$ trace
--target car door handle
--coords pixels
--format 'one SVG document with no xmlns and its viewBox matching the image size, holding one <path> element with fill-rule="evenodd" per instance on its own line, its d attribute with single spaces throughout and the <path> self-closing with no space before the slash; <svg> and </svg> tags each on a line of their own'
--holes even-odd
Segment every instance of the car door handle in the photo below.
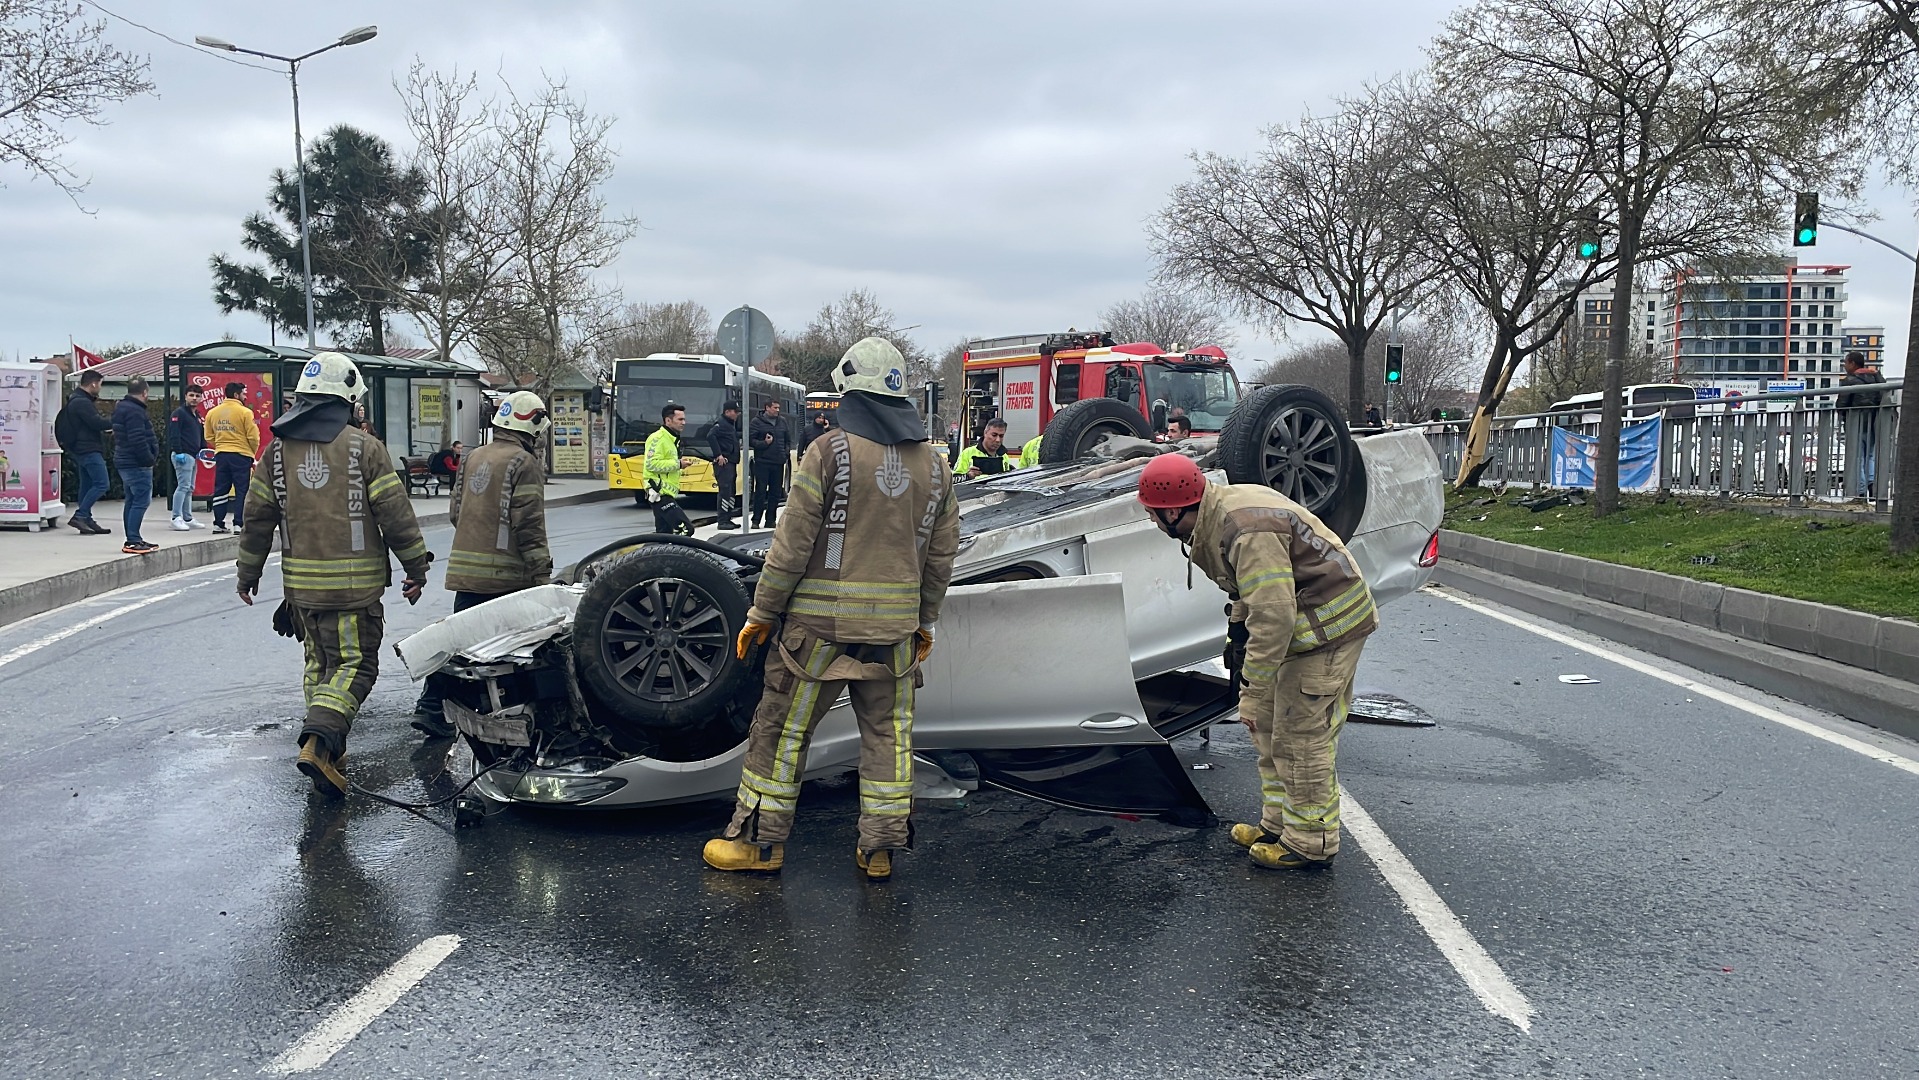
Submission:
<svg viewBox="0 0 1919 1080">
<path fill-rule="evenodd" d="M 1105 716 L 1088 719 L 1080 722 L 1079 726 L 1083 729 L 1094 731 L 1107 732 L 1125 731 L 1139 725 L 1140 721 L 1134 718 L 1115 714 L 1106 714 Z"/>
</svg>

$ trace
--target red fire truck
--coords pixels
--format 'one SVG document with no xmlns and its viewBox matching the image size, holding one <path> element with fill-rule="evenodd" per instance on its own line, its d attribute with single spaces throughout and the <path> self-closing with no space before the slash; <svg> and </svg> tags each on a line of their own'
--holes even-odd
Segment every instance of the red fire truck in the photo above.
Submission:
<svg viewBox="0 0 1919 1080">
<path fill-rule="evenodd" d="M 1239 399 L 1239 385 L 1224 350 L 1210 345 L 1174 354 L 1153 343 L 1116 344 L 1110 334 L 1071 330 L 1064 333 L 1014 336 L 970 341 L 963 357 L 967 430 L 975 436 L 987 419 L 996 415 L 1008 423 L 1007 445 L 1017 448 L 1059 420 L 1041 451 L 1043 461 L 1070 461 L 1107 435 L 1118 433 L 1147 439 L 1165 431 L 1168 416 L 1185 414 L 1196 433 L 1219 433 Z"/>
</svg>

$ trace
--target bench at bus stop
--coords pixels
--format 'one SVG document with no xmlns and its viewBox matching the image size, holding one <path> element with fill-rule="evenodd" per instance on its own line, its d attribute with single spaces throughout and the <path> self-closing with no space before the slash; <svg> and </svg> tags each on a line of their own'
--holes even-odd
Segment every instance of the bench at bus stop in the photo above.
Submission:
<svg viewBox="0 0 1919 1080">
<path fill-rule="evenodd" d="M 449 474 L 433 472 L 430 467 L 430 458 L 404 456 L 400 459 L 402 472 L 405 478 L 409 497 L 431 495 L 444 495 L 450 493 L 454 477 Z"/>
</svg>

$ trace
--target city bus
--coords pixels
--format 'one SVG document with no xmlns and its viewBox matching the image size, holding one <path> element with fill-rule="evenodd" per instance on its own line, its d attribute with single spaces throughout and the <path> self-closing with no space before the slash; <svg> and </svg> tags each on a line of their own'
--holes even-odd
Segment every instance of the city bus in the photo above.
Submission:
<svg viewBox="0 0 1919 1080">
<path fill-rule="evenodd" d="M 643 467 L 644 442 L 659 426 L 661 410 L 670 401 L 686 408 L 687 424 L 680 439 L 684 453 L 698 460 L 681 472 L 681 494 L 717 495 L 717 485 L 711 464 L 710 432 L 726 401 L 738 399 L 740 369 L 721 356 L 657 353 L 641 358 L 613 361 L 612 445 L 608 460 L 608 482 L 612 489 L 633 491 L 636 504 L 648 503 Z M 750 400 L 744 406 L 740 422 L 742 441 L 751 422 L 769 401 L 779 401 L 792 444 L 796 447 L 806 394 L 803 384 L 785 378 L 753 371 Z M 749 470 L 740 469 L 742 486 Z"/>
<path fill-rule="evenodd" d="M 830 424 L 837 424 L 837 412 L 840 406 L 841 394 L 834 392 L 811 392 L 805 396 L 805 412 L 804 423 L 811 425 L 815 416 L 826 416 Z"/>
<path fill-rule="evenodd" d="M 1623 419 L 1627 422 L 1662 415 L 1659 405 L 1670 402 L 1695 402 L 1696 396 L 1693 386 L 1684 384 L 1638 384 L 1622 388 Z M 1556 415 L 1549 419 L 1552 426 L 1575 426 L 1599 423 L 1603 401 L 1603 393 L 1589 393 L 1575 396 L 1552 404 L 1547 411 Z M 1676 406 L 1663 410 L 1664 414 L 1675 419 L 1688 418 L 1694 415 L 1693 409 Z"/>
</svg>

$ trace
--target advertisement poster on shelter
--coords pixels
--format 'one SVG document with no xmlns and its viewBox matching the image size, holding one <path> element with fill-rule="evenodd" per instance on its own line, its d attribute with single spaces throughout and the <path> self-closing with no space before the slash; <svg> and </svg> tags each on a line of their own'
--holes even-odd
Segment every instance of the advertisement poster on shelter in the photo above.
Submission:
<svg viewBox="0 0 1919 1080">
<path fill-rule="evenodd" d="M 1655 418 L 1622 425 L 1619 458 L 1619 486 L 1621 490 L 1649 491 L 1657 488 L 1661 418 Z M 1552 487 L 1589 489 L 1594 488 L 1599 441 L 1597 436 L 1582 434 L 1556 427 L 1551 434 Z"/>
<path fill-rule="evenodd" d="M 272 439 L 270 426 L 277 415 L 274 374 L 270 372 L 215 372 L 184 370 L 181 375 L 186 385 L 200 389 L 203 395 L 198 409 L 202 420 L 210 410 L 225 400 L 225 387 L 232 382 L 244 386 L 245 402 L 253 411 L 260 435 L 260 448 L 262 452 Z M 193 489 L 196 498 L 210 498 L 214 493 L 214 468 L 213 455 L 210 449 L 201 455 Z"/>
<path fill-rule="evenodd" d="M 583 392 L 575 390 L 558 390 L 553 393 L 551 406 L 553 450 L 553 470 L 556 475 L 590 475 L 591 463 L 587 433 L 588 427 Z"/>
<path fill-rule="evenodd" d="M 0 514 L 37 514 L 42 503 L 57 501 L 58 468 L 54 472 L 52 493 L 45 491 L 40 437 L 44 428 L 41 397 L 43 376 L 38 369 L 19 368 L 0 372 Z M 57 464 L 58 457 L 48 458 Z"/>
</svg>

